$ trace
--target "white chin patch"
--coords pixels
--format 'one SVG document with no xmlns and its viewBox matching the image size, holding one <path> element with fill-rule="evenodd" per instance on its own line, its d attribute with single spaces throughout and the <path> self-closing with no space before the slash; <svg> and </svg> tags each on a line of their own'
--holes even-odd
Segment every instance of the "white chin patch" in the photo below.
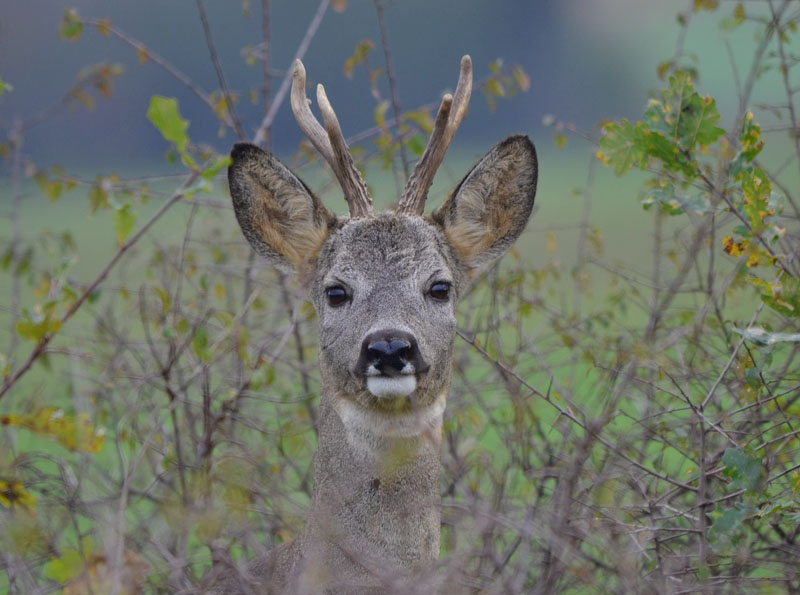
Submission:
<svg viewBox="0 0 800 595">
<path fill-rule="evenodd" d="M 376 398 L 391 398 L 402 397 L 410 395 L 416 388 L 417 383 L 415 375 L 411 374 L 404 374 L 392 377 L 382 376 L 371 376 L 367 377 L 367 388 Z"/>
</svg>

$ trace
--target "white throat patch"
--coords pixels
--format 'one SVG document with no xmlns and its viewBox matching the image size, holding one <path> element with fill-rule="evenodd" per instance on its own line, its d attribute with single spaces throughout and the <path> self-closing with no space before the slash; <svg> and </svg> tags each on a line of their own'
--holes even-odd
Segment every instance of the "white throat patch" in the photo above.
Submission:
<svg viewBox="0 0 800 595">
<path fill-rule="evenodd" d="M 378 441 L 395 438 L 410 438 L 426 435 L 437 443 L 441 440 L 441 431 L 448 392 L 443 391 L 433 403 L 419 410 L 402 413 L 385 413 L 373 411 L 360 406 L 345 397 L 337 395 L 333 397 L 332 403 L 346 430 L 348 443 L 361 452 L 371 453 Z"/>
</svg>

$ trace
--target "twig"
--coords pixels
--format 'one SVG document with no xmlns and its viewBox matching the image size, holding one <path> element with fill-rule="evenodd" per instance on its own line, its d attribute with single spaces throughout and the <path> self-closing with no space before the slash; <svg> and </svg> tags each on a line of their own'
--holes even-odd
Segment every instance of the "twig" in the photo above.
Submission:
<svg viewBox="0 0 800 595">
<path fill-rule="evenodd" d="M 743 345 L 746 337 L 742 335 L 730 356 L 726 364 L 720 373 L 704 399 L 701 406 L 704 409 L 715 393 L 719 385 L 738 355 L 739 350 Z M 749 323 L 748 328 L 754 325 L 764 307 L 765 303 L 761 301 Z M 777 276 L 776 281 L 781 279 L 783 273 L 782 269 Z"/>
<path fill-rule="evenodd" d="M 155 223 L 176 203 L 183 199 L 185 190 L 200 176 L 200 171 L 193 171 L 186 181 L 181 187 L 127 242 L 123 244 L 94 281 L 88 286 L 71 307 L 67 311 L 60 320 L 62 327 L 72 317 L 99 285 L 103 282 L 127 251 L 136 244 Z M 25 362 L 10 378 L 0 390 L 0 399 L 26 374 L 33 364 L 44 352 L 46 347 L 57 333 L 48 333 L 40 340 Z"/>
<path fill-rule="evenodd" d="M 263 69 L 262 94 L 264 103 L 265 115 L 268 114 L 272 103 L 271 90 L 272 82 L 271 59 L 271 0 L 261 0 L 262 10 L 262 42 L 263 50 L 262 59 Z M 271 126 L 265 127 L 263 143 L 266 149 L 270 149 L 272 137 L 271 130 Z"/>
<path fill-rule="evenodd" d="M 401 110 L 393 62 L 388 41 L 388 34 L 384 17 L 384 6 L 382 0 L 374 0 L 379 24 L 386 66 L 386 71 L 388 79 L 392 101 L 392 108 L 396 120 L 401 116 Z M 406 181 L 410 174 L 409 162 L 405 144 L 400 141 L 400 153 Z"/>
<path fill-rule="evenodd" d="M 203 0 L 196 0 L 198 10 L 203 27 L 206 41 L 210 56 L 224 97 L 226 102 L 226 108 L 232 121 L 236 133 L 240 140 L 245 140 L 246 136 L 242 127 L 241 123 L 236 114 L 233 98 L 228 87 L 221 64 L 214 45 L 212 36 L 204 5 Z"/>
<path fill-rule="evenodd" d="M 289 89 L 292 78 L 293 69 L 290 65 L 272 102 L 266 115 L 262 121 L 253 139 L 254 144 L 259 144 L 263 143 L 277 113 L 284 100 Z M 330 3 L 330 0 L 321 0 L 320 4 L 290 64 L 293 64 L 295 60 L 303 58 L 314 36 L 322 21 L 324 15 Z"/>
<path fill-rule="evenodd" d="M 143 43 L 131 37 L 116 27 L 97 20 L 85 20 L 85 24 L 97 27 L 105 27 L 113 35 L 137 50 L 142 58 L 152 62 L 160 67 L 188 88 L 215 113 L 217 113 L 216 107 L 211 99 L 209 94 L 196 84 L 193 80 L 147 46 Z M 229 127 L 234 128 L 234 124 L 230 117 L 227 115 L 223 122 Z"/>
</svg>

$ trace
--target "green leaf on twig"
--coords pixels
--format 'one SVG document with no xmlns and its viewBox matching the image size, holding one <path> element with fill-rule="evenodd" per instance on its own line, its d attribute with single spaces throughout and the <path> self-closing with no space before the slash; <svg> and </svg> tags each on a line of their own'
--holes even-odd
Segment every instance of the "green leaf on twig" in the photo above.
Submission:
<svg viewBox="0 0 800 595">
<path fill-rule="evenodd" d="M 135 225 L 137 218 L 137 214 L 132 208 L 132 204 L 127 204 L 117 209 L 116 208 L 114 219 L 114 228 L 117 235 L 117 239 L 120 246 L 124 244 L 135 227 Z"/>
<path fill-rule="evenodd" d="M 733 479 L 729 485 L 732 490 L 745 489 L 749 491 L 755 491 L 759 484 L 762 478 L 764 470 L 760 460 L 741 449 L 727 448 L 722 458 L 722 462 L 726 467 L 723 473 Z"/>
<path fill-rule="evenodd" d="M 83 24 L 76 9 L 72 8 L 67 8 L 60 25 L 60 34 L 64 39 L 73 40 L 79 39 L 83 28 Z"/>
<path fill-rule="evenodd" d="M 187 132 L 189 122 L 181 117 L 177 99 L 160 96 L 153 96 L 150 101 L 147 117 L 161 133 L 167 141 L 174 143 L 177 149 L 181 155 L 185 155 L 189 140 Z"/>
</svg>

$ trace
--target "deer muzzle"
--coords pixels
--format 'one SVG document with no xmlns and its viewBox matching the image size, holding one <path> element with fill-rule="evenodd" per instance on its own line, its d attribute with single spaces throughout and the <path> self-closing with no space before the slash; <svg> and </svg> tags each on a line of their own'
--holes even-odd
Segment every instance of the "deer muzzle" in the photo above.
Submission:
<svg viewBox="0 0 800 595">
<path fill-rule="evenodd" d="M 410 395 L 416 388 L 416 376 L 428 370 L 429 366 L 422 356 L 415 338 L 412 334 L 396 329 L 385 329 L 370 333 L 363 341 L 355 373 L 366 378 L 368 390 L 377 397 L 386 398 Z"/>
</svg>

